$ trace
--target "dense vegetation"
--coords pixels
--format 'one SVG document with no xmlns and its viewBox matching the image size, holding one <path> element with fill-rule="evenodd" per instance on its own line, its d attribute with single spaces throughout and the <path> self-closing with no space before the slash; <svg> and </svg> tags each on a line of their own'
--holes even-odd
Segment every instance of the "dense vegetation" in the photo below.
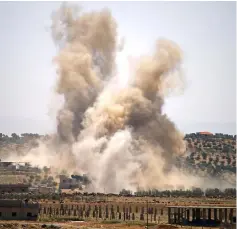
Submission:
<svg viewBox="0 0 237 229">
<path fill-rule="evenodd" d="M 120 195 L 129 196 L 133 196 L 131 195 L 142 197 L 148 196 L 153 197 L 204 197 L 223 198 L 221 197 L 235 198 L 236 196 L 236 189 L 234 188 L 229 188 L 222 190 L 218 189 L 218 188 L 202 190 L 201 188 L 194 188 L 190 190 L 181 190 L 183 189 L 177 190 L 167 190 L 161 191 L 154 189 L 155 190 L 141 191 L 137 191 L 133 195 L 131 191 L 123 189 L 120 193 Z"/>
<path fill-rule="evenodd" d="M 188 197 L 199 198 L 205 197 L 208 198 L 221 198 L 236 199 L 236 188 L 228 188 L 223 190 L 217 189 L 219 188 L 207 189 L 194 188 L 189 190 L 163 190 L 165 191 L 157 190 L 139 191 L 132 193 L 131 191 L 123 189 L 119 194 L 107 193 L 109 194 L 100 193 L 96 193 L 80 192 L 71 194 L 61 193 L 42 194 L 26 193 L 0 193 L 0 199 L 8 198 L 13 199 L 25 198 L 42 199 L 46 199 L 59 200 L 65 197 L 77 199 L 84 201 L 91 201 L 95 200 L 100 201 L 106 200 L 105 196 L 106 197 L 117 197 L 121 196 L 130 197 L 154 197 L 175 198 L 179 197 L 190 198 Z"/>
<path fill-rule="evenodd" d="M 224 134 L 213 134 L 215 135 L 207 134 L 194 133 L 190 134 L 186 134 L 185 138 L 187 145 L 187 155 L 183 158 L 177 158 L 176 165 L 180 168 L 186 170 L 190 173 L 194 174 L 198 174 L 200 176 L 207 176 L 217 177 L 230 183 L 235 184 L 236 168 L 236 136 Z"/>
</svg>

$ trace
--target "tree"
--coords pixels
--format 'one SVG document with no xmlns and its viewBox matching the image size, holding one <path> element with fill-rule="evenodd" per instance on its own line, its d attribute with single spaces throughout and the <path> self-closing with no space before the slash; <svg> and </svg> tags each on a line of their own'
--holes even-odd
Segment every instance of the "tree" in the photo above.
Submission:
<svg viewBox="0 0 237 229">
<path fill-rule="evenodd" d="M 236 197 L 236 188 L 228 188 L 224 190 L 224 193 L 225 197 Z"/>
<path fill-rule="evenodd" d="M 228 165 L 232 164 L 231 163 L 231 158 L 229 156 L 227 160 Z"/>
<path fill-rule="evenodd" d="M 126 196 L 131 196 L 132 194 L 132 192 L 130 190 L 122 189 L 122 191 L 120 191 L 119 195 Z"/>
<path fill-rule="evenodd" d="M 50 184 L 52 184 L 54 180 L 55 179 L 51 176 L 50 175 L 47 179 L 47 182 Z"/>
<path fill-rule="evenodd" d="M 223 196 L 223 194 L 220 189 L 214 188 L 216 189 L 206 189 L 205 194 L 206 197 L 213 197 L 217 198 L 218 197 Z"/>
<path fill-rule="evenodd" d="M 46 166 L 44 166 L 43 169 L 44 173 L 47 174 L 49 174 L 47 173 L 51 170 Z"/>
<path fill-rule="evenodd" d="M 37 182 L 40 182 L 41 178 L 41 176 L 37 175 L 35 178 L 36 183 Z"/>
<path fill-rule="evenodd" d="M 199 188 L 194 187 L 192 190 L 193 196 L 198 197 L 199 197 L 203 196 L 204 192 Z"/>
<path fill-rule="evenodd" d="M 207 157 L 207 156 L 206 152 L 202 152 L 202 156 L 205 161 Z"/>
<path fill-rule="evenodd" d="M 34 181 L 34 177 L 35 176 L 31 175 L 30 176 L 29 182 L 32 183 Z"/>
<path fill-rule="evenodd" d="M 207 144 L 208 145 L 206 146 L 211 148 L 212 147 L 211 143 L 208 142 Z"/>
<path fill-rule="evenodd" d="M 13 139 L 14 140 L 16 140 L 20 138 L 16 133 L 12 133 L 11 136 Z"/>
<path fill-rule="evenodd" d="M 68 172 L 64 169 L 61 171 L 61 175 L 63 175 L 68 176 Z"/>
</svg>

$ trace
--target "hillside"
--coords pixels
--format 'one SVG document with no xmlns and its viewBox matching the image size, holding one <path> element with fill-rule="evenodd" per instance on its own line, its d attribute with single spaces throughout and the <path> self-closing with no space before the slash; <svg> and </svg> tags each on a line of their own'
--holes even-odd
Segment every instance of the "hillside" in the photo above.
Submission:
<svg viewBox="0 0 237 229">
<path fill-rule="evenodd" d="M 224 134 L 211 134 L 207 132 L 201 133 L 194 133 L 186 134 L 184 139 L 185 139 L 187 147 L 187 151 L 185 156 L 177 158 L 176 165 L 179 169 L 187 171 L 188 173 L 197 174 L 204 177 L 209 176 L 217 177 L 228 182 L 228 183 L 235 184 L 236 168 L 236 136 Z M 21 155 L 25 152 L 32 148 L 37 147 L 39 139 L 43 140 L 45 143 L 50 136 L 41 136 L 37 134 L 23 134 L 20 136 L 14 133 L 10 136 L 5 135 L 0 133 L 0 158 L 4 160 L 6 158 L 10 155 L 15 155 L 13 154 Z"/>
<path fill-rule="evenodd" d="M 188 134 L 184 137 L 187 143 L 187 150 L 188 156 L 186 156 L 186 160 L 197 167 L 201 168 L 210 166 L 210 165 L 214 166 L 218 170 L 224 170 L 236 173 L 236 136 L 220 134 L 210 135 L 205 135 L 197 133 L 198 134 Z"/>
</svg>

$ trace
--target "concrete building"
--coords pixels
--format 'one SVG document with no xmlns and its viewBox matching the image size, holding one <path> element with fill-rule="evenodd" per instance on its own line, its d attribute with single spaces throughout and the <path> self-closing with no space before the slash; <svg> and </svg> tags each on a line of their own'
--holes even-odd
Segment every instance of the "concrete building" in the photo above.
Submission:
<svg viewBox="0 0 237 229">
<path fill-rule="evenodd" d="M 0 170 L 12 170 L 12 171 L 16 170 L 16 164 L 15 166 L 13 162 L 4 162 L 0 161 Z"/>
<path fill-rule="evenodd" d="M 33 193 L 42 194 L 46 194 L 55 193 L 56 189 L 55 187 L 49 187 L 45 185 L 42 185 L 38 186 L 33 186 L 29 188 L 29 191 Z"/>
<path fill-rule="evenodd" d="M 43 186 L 39 186 L 38 189 L 40 194 L 44 194 L 55 193 L 55 188 L 53 187 Z"/>
<path fill-rule="evenodd" d="M 40 173 L 40 169 L 37 167 L 33 167 L 27 162 L 4 162 L 0 160 L 0 169 L 1 173 L 4 172 L 19 172 L 36 173 Z"/>
<path fill-rule="evenodd" d="M 30 185 L 28 184 L 0 184 L 0 193 L 25 193 L 29 192 L 29 189 Z"/>
<path fill-rule="evenodd" d="M 0 172 L 0 193 L 9 193 L 7 192 L 14 193 L 25 193 L 29 191 L 30 184 L 27 181 L 27 179 L 25 175 L 11 175 L 13 174 L 6 175 L 2 175 Z"/>
<path fill-rule="evenodd" d="M 0 200 L 0 220 L 37 220 L 39 213 L 40 208 L 39 203 L 35 203 L 27 201 L 19 200 Z"/>
<path fill-rule="evenodd" d="M 25 193 L 29 191 L 29 188 L 30 184 L 25 181 L 27 181 L 25 176 L 23 175 L 2 175 L 1 173 L 0 178 L 0 193 L 9 193 L 7 192 L 14 193 Z"/>
<path fill-rule="evenodd" d="M 236 223 L 236 207 L 228 207 L 208 206 L 168 206 L 168 223 L 171 224 L 189 225 L 204 226 L 215 226 L 219 225 L 223 223 L 229 224 L 233 224 L 232 225 Z"/>
</svg>

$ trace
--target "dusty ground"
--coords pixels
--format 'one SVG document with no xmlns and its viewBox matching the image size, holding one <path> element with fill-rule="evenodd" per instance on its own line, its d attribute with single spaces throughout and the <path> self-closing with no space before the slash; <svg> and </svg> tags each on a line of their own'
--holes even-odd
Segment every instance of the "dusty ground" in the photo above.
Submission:
<svg viewBox="0 0 237 229">
<path fill-rule="evenodd" d="M 85 229 L 102 229 L 100 228 L 109 229 L 129 229 L 141 229 L 146 227 L 141 225 L 125 224 L 104 224 L 100 223 L 84 222 L 77 222 L 57 223 L 41 223 L 21 221 L 1 221 L 0 226 L 1 229 L 8 229 L 6 228 L 13 229 L 37 229 L 41 228 L 70 229 L 80 228 Z M 149 226 L 150 229 L 175 229 L 178 227 L 167 225 L 162 225 L 158 226 Z"/>
<path fill-rule="evenodd" d="M 39 229 L 43 228 L 50 229 L 143 229 L 147 228 L 145 226 L 128 224 L 104 224 L 87 222 L 81 223 L 83 222 L 77 223 L 78 222 L 57 223 L 52 224 L 48 223 L 47 224 L 37 223 L 36 222 L 32 223 L 20 221 L 13 221 L 15 222 L 11 221 L 6 222 L 2 221 L 0 223 L 0 228 L 3 229 Z M 153 226 L 149 226 L 148 229 L 192 229 L 190 228 L 197 229 L 204 229 L 201 227 L 179 227 L 171 225 L 157 225 Z M 209 228 L 207 229 L 217 229 L 215 228 L 207 227 Z"/>
</svg>

